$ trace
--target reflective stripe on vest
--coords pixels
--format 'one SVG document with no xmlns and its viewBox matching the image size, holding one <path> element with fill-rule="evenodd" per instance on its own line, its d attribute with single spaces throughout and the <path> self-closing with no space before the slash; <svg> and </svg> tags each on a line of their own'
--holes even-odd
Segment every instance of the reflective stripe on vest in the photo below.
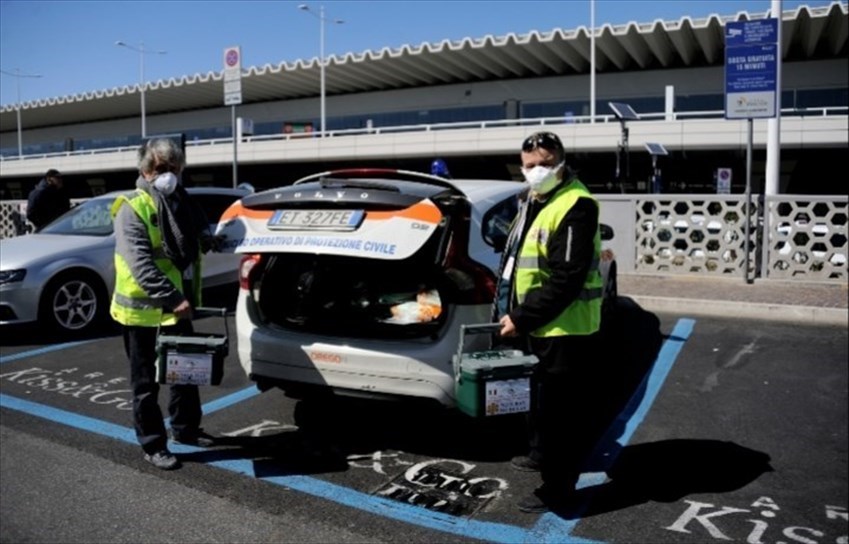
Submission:
<svg viewBox="0 0 849 544">
<path fill-rule="evenodd" d="M 115 286 L 110 308 L 112 318 L 123 325 L 146 326 L 164 326 L 176 324 L 177 320 L 174 314 L 165 312 L 147 294 L 137 282 L 126 260 L 116 252 L 114 257 L 116 275 Z M 145 224 L 151 243 L 155 265 L 182 291 L 182 277 L 180 272 L 166 256 L 162 244 L 161 230 L 154 224 L 153 217 L 156 213 L 156 206 L 151 196 L 146 192 L 139 190 L 131 198 L 121 195 L 114 202 L 110 211 L 113 221 L 122 205 L 128 204 Z"/>
<path fill-rule="evenodd" d="M 549 233 L 555 232 L 560 222 L 574 205 L 579 198 L 590 198 L 598 205 L 597 201 L 580 181 L 574 180 L 556 192 L 535 218 L 527 233 L 520 249 L 515 276 L 515 289 L 520 305 L 530 293 L 541 286 L 552 275 L 548 264 L 548 245 Z M 603 292 L 602 279 L 599 267 L 601 252 L 600 234 L 597 229 L 594 239 L 594 256 L 582 290 L 574 301 L 549 323 L 532 332 L 532 336 L 547 337 L 590 334 L 597 331 L 600 326 L 602 296 Z"/>
</svg>

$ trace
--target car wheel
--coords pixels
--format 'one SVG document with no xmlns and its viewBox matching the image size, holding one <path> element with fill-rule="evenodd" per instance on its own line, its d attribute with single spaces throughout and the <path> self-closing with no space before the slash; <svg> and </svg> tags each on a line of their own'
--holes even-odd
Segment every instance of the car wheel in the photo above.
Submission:
<svg viewBox="0 0 849 544">
<path fill-rule="evenodd" d="M 89 272 L 70 272 L 58 276 L 50 281 L 46 287 L 41 297 L 39 314 L 40 320 L 57 331 L 79 333 L 90 331 L 100 324 L 106 314 L 108 304 L 106 290 L 99 278 Z"/>
<path fill-rule="evenodd" d="M 332 394 L 318 393 L 311 393 L 298 400 L 294 408 L 293 415 L 294 422 L 301 430 L 322 429 L 326 429 L 333 421 L 335 416 L 338 416 L 338 412 L 334 408 L 337 401 Z"/>
</svg>

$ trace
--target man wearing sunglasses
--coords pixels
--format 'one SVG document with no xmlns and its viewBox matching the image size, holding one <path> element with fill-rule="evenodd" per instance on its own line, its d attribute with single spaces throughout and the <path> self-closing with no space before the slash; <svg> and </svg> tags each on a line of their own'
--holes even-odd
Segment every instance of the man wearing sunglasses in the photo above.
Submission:
<svg viewBox="0 0 849 544">
<path fill-rule="evenodd" d="M 514 222 L 504 254 L 500 282 L 509 286 L 509 296 L 499 307 L 500 336 L 527 339 L 529 348 L 539 360 L 531 379 L 531 407 L 528 417 L 530 450 L 528 455 L 514 458 L 511 465 L 519 471 L 540 471 L 542 485 L 518 503 L 520 511 L 536 513 L 567 506 L 574 495 L 581 466 L 599 435 L 593 420 L 588 391 L 592 357 L 597 355 L 601 314 L 602 280 L 599 268 L 600 256 L 599 203 L 565 164 L 565 150 L 558 136 L 550 132 L 538 132 L 524 139 L 521 150 L 522 172 L 529 186 L 529 193 Z"/>
</svg>

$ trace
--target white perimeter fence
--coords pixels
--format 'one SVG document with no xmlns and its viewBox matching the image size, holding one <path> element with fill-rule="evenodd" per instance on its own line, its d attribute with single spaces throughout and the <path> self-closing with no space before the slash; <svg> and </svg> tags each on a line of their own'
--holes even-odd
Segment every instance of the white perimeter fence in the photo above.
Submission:
<svg viewBox="0 0 849 544">
<path fill-rule="evenodd" d="M 753 196 L 750 207 L 745 195 L 625 195 L 599 195 L 602 207 L 602 221 L 614 228 L 614 239 L 606 244 L 616 253 L 619 274 L 673 274 L 847 283 L 847 197 L 802 195 Z M 0 202 L 0 239 L 20 235 L 32 230 L 22 214 L 26 201 L 12 200 Z"/>
</svg>

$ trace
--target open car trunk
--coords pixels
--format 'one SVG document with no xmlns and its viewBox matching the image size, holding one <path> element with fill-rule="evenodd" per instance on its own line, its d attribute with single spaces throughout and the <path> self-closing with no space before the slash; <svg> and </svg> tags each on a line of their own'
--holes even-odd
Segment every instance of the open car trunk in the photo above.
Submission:
<svg viewBox="0 0 849 544">
<path fill-rule="evenodd" d="M 489 303 L 495 279 L 486 267 L 468 259 L 469 210 L 467 201 L 452 198 L 451 206 L 441 206 L 445 214 L 439 225 L 423 245 L 409 257 L 397 261 L 321 253 L 266 253 L 263 257 L 264 264 L 252 283 L 251 291 L 262 321 L 267 326 L 290 330 L 349 337 L 374 338 L 422 338 L 439 336 L 455 305 Z"/>
<path fill-rule="evenodd" d="M 456 288 L 433 262 L 433 254 L 429 260 L 421 252 L 412 258 L 401 261 L 382 261 L 330 255 L 298 254 L 275 255 L 270 258 L 256 286 L 259 309 L 265 324 L 291 330 L 352 337 L 413 337 L 437 335 L 456 296 Z"/>
<path fill-rule="evenodd" d="M 489 268 L 469 258 L 471 204 L 461 192 L 443 180 L 389 182 L 381 179 L 327 179 L 254 195 L 227 211 L 224 231 L 237 253 L 252 254 L 257 260 L 246 286 L 262 326 L 334 336 L 372 338 L 434 338 L 439 336 L 458 304 L 491 304 L 495 278 Z"/>
</svg>

